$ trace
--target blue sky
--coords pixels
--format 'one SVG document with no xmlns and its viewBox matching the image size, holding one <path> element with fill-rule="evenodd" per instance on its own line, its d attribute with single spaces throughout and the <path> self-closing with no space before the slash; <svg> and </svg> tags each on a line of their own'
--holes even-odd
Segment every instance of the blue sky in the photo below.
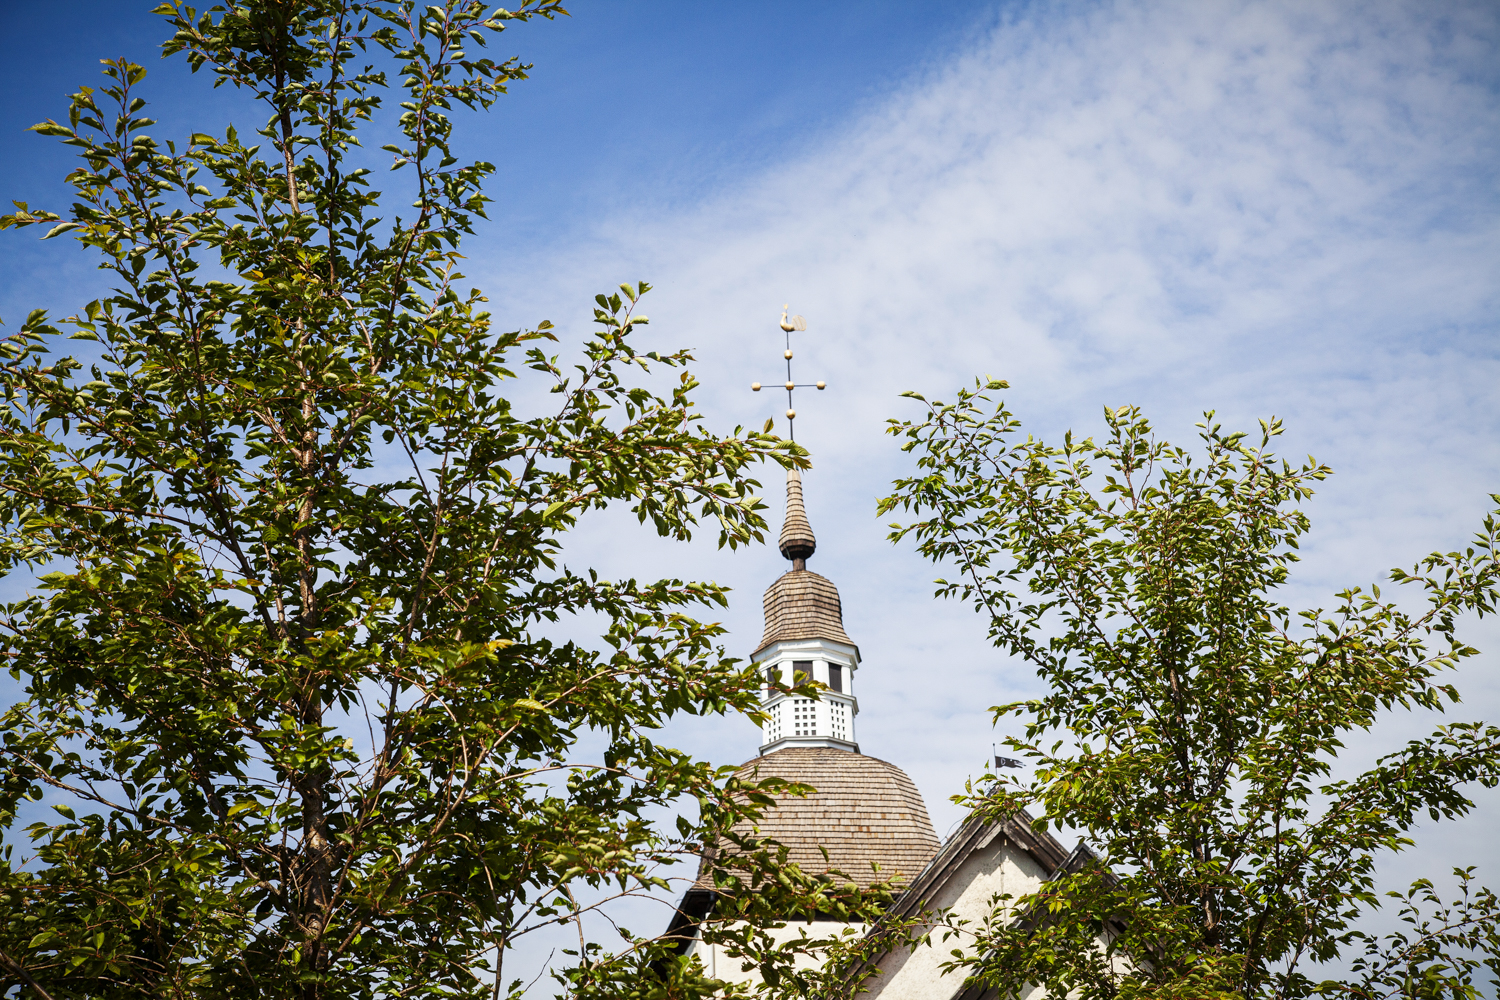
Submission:
<svg viewBox="0 0 1500 1000">
<path fill-rule="evenodd" d="M 463 140 L 476 154 L 493 160 L 514 188 L 494 205 L 494 230 L 534 247 L 580 232 L 617 206 L 646 198 L 685 205 L 774 162 L 899 89 L 902 83 L 957 45 L 971 26 L 990 16 L 984 5 L 934 4 L 927 11 L 885 0 L 856 3 L 637 3 L 584 0 L 568 5 L 574 17 L 512 27 L 491 54 L 518 55 L 535 66 L 531 81 L 520 85 Z M 11 190 L 35 194 L 55 189 L 68 158 L 56 144 L 18 134 L 40 118 L 65 114 L 66 96 L 80 84 L 94 85 L 100 57 L 126 55 L 152 71 L 152 112 L 167 129 L 190 116 L 204 94 L 180 60 L 159 60 L 160 30 L 150 2 L 90 0 L 69 5 L 67 46 L 41 42 L 60 27 L 55 7 L 4 1 L 5 61 L 0 74 L 10 98 L 0 113 L 0 127 L 10 138 L 0 150 L 0 166 Z"/>
<path fill-rule="evenodd" d="M 551 318 L 570 337 L 583 331 L 592 294 L 625 280 L 650 279 L 651 337 L 698 350 L 703 408 L 720 427 L 764 421 L 779 405 L 747 384 L 777 377 L 781 303 L 809 317 L 798 372 L 831 384 L 803 407 L 797 437 L 815 452 L 806 498 L 820 548 L 811 566 L 841 586 L 848 631 L 861 646 L 859 735 L 864 751 L 905 766 L 922 789 L 941 835 L 960 815 L 947 799 L 981 763 L 993 738 L 984 708 L 1032 692 L 1034 679 L 984 645 L 982 624 L 964 609 L 930 600 L 932 568 L 885 542 L 873 501 L 907 465 L 882 428 L 886 417 L 915 415 L 901 389 L 942 395 L 985 371 L 1011 380 L 1011 405 L 1037 434 L 1098 431 L 1100 406 L 1141 403 L 1167 438 L 1188 443 L 1201 410 L 1249 430 L 1262 415 L 1286 419 L 1285 455 L 1314 454 L 1338 473 L 1309 505 L 1315 529 L 1287 603 L 1316 607 L 1344 584 L 1364 584 L 1430 550 L 1463 545 L 1500 487 L 1500 8 L 1488 3 L 861 3 L 576 3 L 573 18 L 506 35 L 535 70 L 490 116 L 472 124 L 465 148 L 499 165 L 492 222 L 467 247 L 470 274 L 509 327 Z M 6 195 L 42 205 L 59 196 L 66 155 L 20 128 L 65 110 L 65 93 L 96 78 L 98 57 L 121 53 L 153 66 L 146 92 L 166 136 L 226 113 L 177 64 L 156 64 L 150 3 L 75 4 L 65 27 L 50 6 L 7 3 L 0 167 Z M 760 636 L 759 594 L 784 565 L 772 549 L 730 555 L 705 544 L 666 545 L 608 522 L 578 536 L 569 557 L 615 574 L 705 576 L 734 586 L 739 598 L 725 620 L 745 655 Z M 76 250 L 10 233 L 0 236 L 0 316 L 13 323 L 32 306 L 75 309 L 95 278 Z M 1500 872 L 1495 795 L 1486 792 L 1481 816 L 1420 833 L 1427 847 L 1388 866 L 1392 881 L 1439 873 L 1460 857 Z M 672 734 L 685 746 L 725 764 L 754 754 L 756 730 L 742 721 L 684 724 Z M 1467 699 L 1450 717 L 1500 719 L 1500 673 L 1490 652 L 1456 678 Z M 1433 719 L 1401 717 L 1350 746 L 1359 763 L 1432 726 Z M 1481 648 L 1500 651 L 1500 633 L 1482 622 L 1470 634 Z"/>
</svg>

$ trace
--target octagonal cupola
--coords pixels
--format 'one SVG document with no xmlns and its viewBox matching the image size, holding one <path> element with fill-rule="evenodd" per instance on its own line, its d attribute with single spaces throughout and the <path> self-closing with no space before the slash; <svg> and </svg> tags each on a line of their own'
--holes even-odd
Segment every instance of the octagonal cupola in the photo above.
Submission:
<svg viewBox="0 0 1500 1000">
<path fill-rule="evenodd" d="M 805 568 L 807 560 L 816 551 L 816 542 L 806 513 L 800 473 L 794 469 L 787 472 L 787 510 L 780 538 L 780 550 L 793 566 L 773 583 L 764 595 L 765 632 L 751 660 L 761 666 L 766 680 L 763 706 L 771 719 L 762 728 L 762 754 L 790 746 L 826 747 L 858 752 L 854 724 L 858 706 L 853 690 L 853 677 L 859 663 L 859 649 L 843 629 L 840 596 L 832 581 Z M 801 683 L 805 677 L 827 686 L 818 700 L 787 693 L 785 689 Z"/>
</svg>

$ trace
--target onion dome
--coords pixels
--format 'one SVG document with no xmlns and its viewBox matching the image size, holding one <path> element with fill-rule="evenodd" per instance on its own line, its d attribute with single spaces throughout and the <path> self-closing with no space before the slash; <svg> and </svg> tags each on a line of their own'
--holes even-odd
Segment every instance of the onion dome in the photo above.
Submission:
<svg viewBox="0 0 1500 1000">
<path fill-rule="evenodd" d="M 921 796 L 908 775 L 891 763 L 857 753 L 823 747 L 789 747 L 747 761 L 737 772 L 742 779 L 755 780 L 776 777 L 813 786 L 817 791 L 805 797 L 782 795 L 776 805 L 765 809 L 760 822 L 736 824 L 736 832 L 776 840 L 788 849 L 788 860 L 814 875 L 836 868 L 862 889 L 876 882 L 898 881 L 909 885 L 936 854 L 940 846 Z M 711 873 L 714 855 L 711 851 L 700 864 L 698 888 L 713 889 Z"/>
</svg>

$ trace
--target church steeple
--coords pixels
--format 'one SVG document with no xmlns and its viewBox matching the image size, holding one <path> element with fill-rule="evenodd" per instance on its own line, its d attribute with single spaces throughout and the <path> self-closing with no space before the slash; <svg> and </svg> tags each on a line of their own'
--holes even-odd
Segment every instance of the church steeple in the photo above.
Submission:
<svg viewBox="0 0 1500 1000">
<path fill-rule="evenodd" d="M 861 753 L 853 727 L 858 708 L 852 678 L 860 662 L 860 651 L 843 629 L 840 596 L 832 582 L 805 567 L 817 547 L 804 502 L 802 478 L 796 469 L 787 471 L 787 502 L 779 549 L 792 566 L 765 591 L 765 633 L 751 658 L 765 678 L 761 753 L 736 772 L 743 779 L 784 778 L 813 788 L 811 795 L 781 795 L 756 820 L 742 819 L 733 829 L 741 835 L 769 838 L 784 847 L 788 858 L 809 873 L 837 871 L 840 883 L 851 881 L 861 888 L 889 879 L 912 883 L 934 858 L 939 844 L 920 794 L 900 767 Z M 677 953 L 700 959 L 715 975 L 751 985 L 761 981 L 757 970 L 729 971 L 743 964 L 726 952 L 724 965 L 716 961 L 724 945 L 704 942 L 701 922 L 713 909 L 726 876 L 743 880 L 744 875 L 723 865 L 735 852 L 735 843 L 720 842 L 702 856 L 697 880 L 685 894 L 667 934 L 683 942 Z M 792 379 L 790 334 L 807 329 L 804 318 L 783 313 L 780 326 L 786 334 L 788 428 L 795 428 L 792 394 L 796 387 L 826 389 L 825 382 L 797 385 Z M 813 698 L 792 691 L 810 680 L 824 686 Z M 864 925 L 844 924 L 844 933 L 865 935 Z M 951 995 L 954 987 L 946 982 L 939 996 Z"/>
<path fill-rule="evenodd" d="M 858 708 L 853 692 L 853 676 L 860 660 L 858 648 L 843 629 L 840 596 L 831 581 L 806 569 L 806 561 L 816 550 L 816 541 L 806 514 L 800 473 L 794 469 L 787 473 L 787 510 L 780 538 L 780 552 L 792 562 L 792 569 L 778 578 L 764 594 L 765 633 L 751 660 L 763 665 L 767 681 L 764 707 L 771 719 L 763 728 L 762 753 L 786 746 L 819 746 L 858 751 L 853 722 Z M 786 694 L 784 690 L 810 680 L 823 683 L 827 688 L 818 699 Z"/>
</svg>

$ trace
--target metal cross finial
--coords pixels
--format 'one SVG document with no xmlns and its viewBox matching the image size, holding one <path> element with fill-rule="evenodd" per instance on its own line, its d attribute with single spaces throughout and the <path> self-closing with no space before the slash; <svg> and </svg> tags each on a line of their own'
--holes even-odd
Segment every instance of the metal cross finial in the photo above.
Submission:
<svg viewBox="0 0 1500 1000">
<path fill-rule="evenodd" d="M 794 331 L 802 332 L 806 330 L 806 320 L 800 315 L 794 315 L 789 318 L 787 313 L 788 305 L 784 304 L 779 326 L 786 334 L 786 348 L 784 354 L 787 367 L 787 374 L 784 386 L 788 395 L 788 403 L 786 414 L 789 424 L 789 436 L 794 442 L 796 412 L 793 406 L 793 389 L 800 387 L 814 387 L 821 391 L 826 388 L 826 383 L 822 381 L 800 384 L 794 383 L 791 371 L 793 354 L 790 344 L 790 333 Z M 752 390 L 758 392 L 762 387 L 761 383 L 753 382 L 751 386 Z"/>
</svg>

